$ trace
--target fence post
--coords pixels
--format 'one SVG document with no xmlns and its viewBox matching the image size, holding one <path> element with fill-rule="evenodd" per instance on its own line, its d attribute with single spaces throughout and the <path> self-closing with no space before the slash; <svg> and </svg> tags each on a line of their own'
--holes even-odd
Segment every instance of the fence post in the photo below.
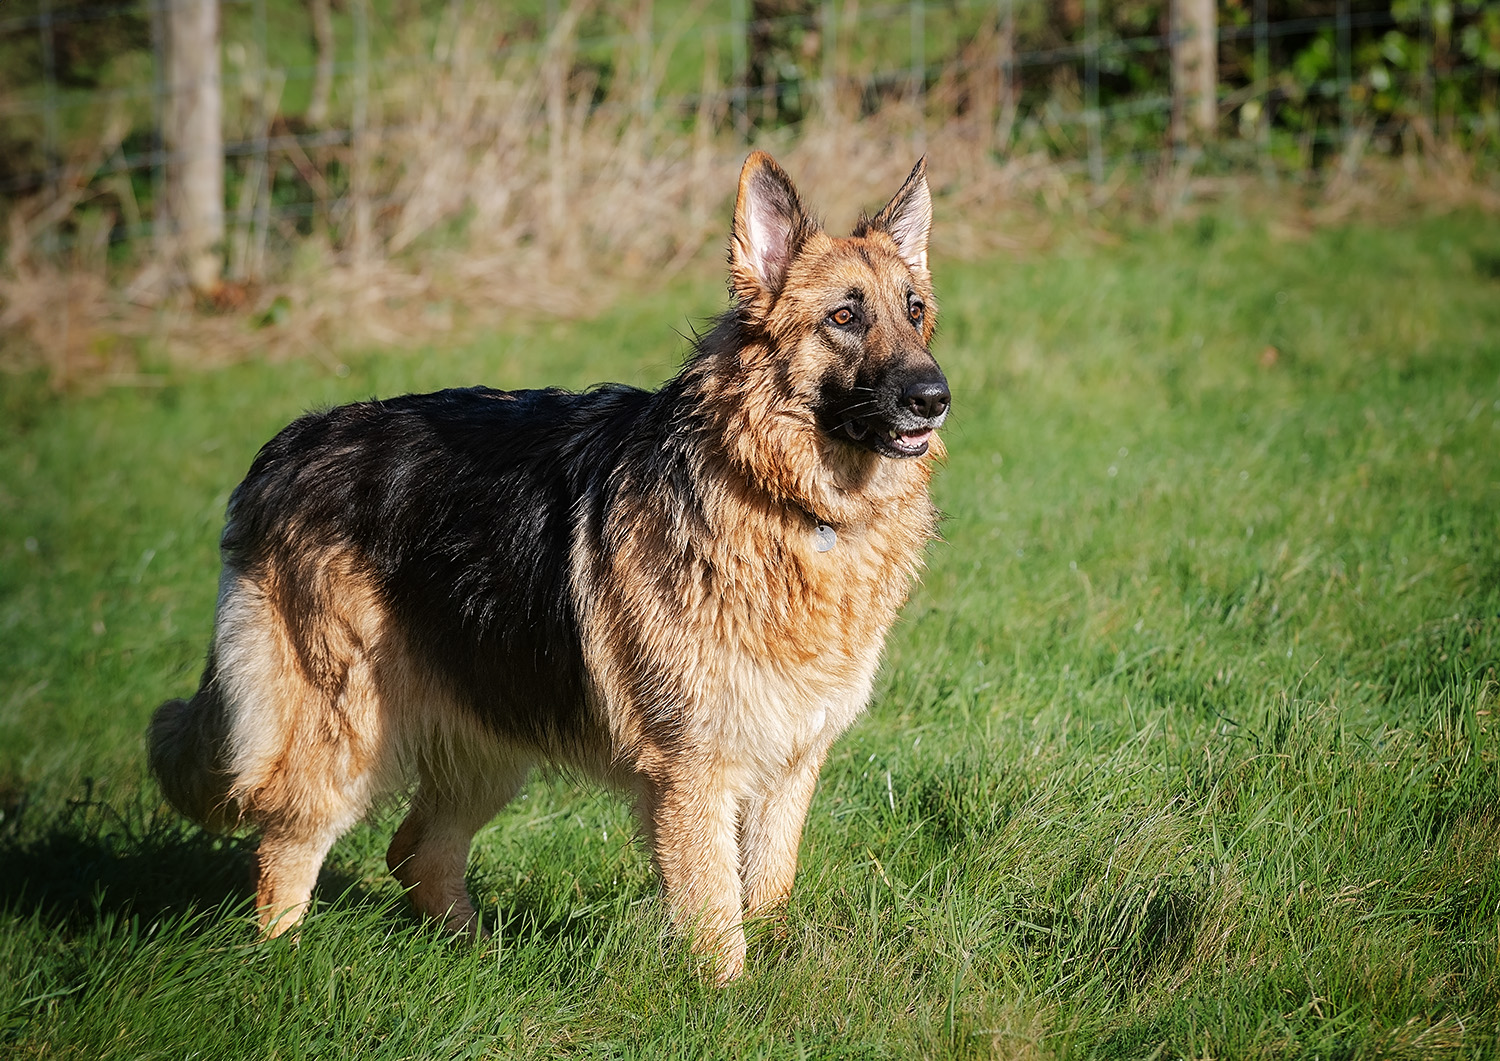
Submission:
<svg viewBox="0 0 1500 1061">
<path fill-rule="evenodd" d="M 190 286 L 201 293 L 216 289 L 222 272 L 222 243 L 225 232 L 224 201 L 224 162 L 221 120 L 222 109 L 218 24 L 218 0 L 170 0 L 166 17 L 169 82 L 167 136 L 167 202 L 175 254 L 184 269 Z"/>
<path fill-rule="evenodd" d="M 1350 6 L 1348 0 L 1338 0 L 1336 7 L 1337 67 L 1339 99 L 1340 131 L 1340 143 L 1341 149 L 1349 143 L 1353 121 L 1352 116 L 1353 102 L 1351 93 L 1352 87 L 1351 56 L 1352 52 Z"/>
<path fill-rule="evenodd" d="M 278 109 L 285 78 L 284 73 L 277 71 L 278 90 L 272 95 L 264 82 L 271 76 L 266 0 L 254 0 L 252 11 L 255 28 L 255 37 L 261 71 L 263 96 L 258 108 L 256 151 L 258 184 L 247 269 L 249 278 L 259 281 L 264 278 L 265 251 L 269 227 L 272 184 L 268 139 L 271 125 Z"/>
<path fill-rule="evenodd" d="M 1201 142 L 1213 139 L 1217 125 L 1217 16 L 1215 0 L 1172 0 L 1171 13 L 1173 109 L 1172 135 L 1175 143 Z"/>
<path fill-rule="evenodd" d="M 1253 79 L 1256 86 L 1260 108 L 1256 118 L 1256 150 L 1263 177 L 1274 186 L 1276 179 L 1276 170 L 1270 155 L 1271 104 L 1272 100 L 1269 66 L 1269 27 L 1268 0 L 1254 0 L 1253 17 L 1254 51 Z"/>
<path fill-rule="evenodd" d="M 1087 135 L 1088 165 L 1091 180 L 1097 185 L 1103 182 L 1102 140 L 1100 127 L 1101 119 L 1099 108 L 1099 0 L 1087 0 L 1085 8 L 1085 120 Z"/>
<path fill-rule="evenodd" d="M 149 0 L 150 31 L 153 53 L 152 76 L 152 116 L 153 120 L 151 162 L 152 214 L 150 232 L 153 243 L 153 251 L 158 260 L 162 260 L 167 249 L 168 220 L 165 174 L 166 157 L 165 140 L 168 110 L 166 80 L 167 58 L 167 32 L 165 20 L 165 0 Z"/>
<path fill-rule="evenodd" d="M 1000 0 L 1000 14 L 998 40 L 999 62 L 999 111 L 996 135 L 996 146 L 998 150 L 1006 150 L 1009 145 L 1017 112 L 1017 97 L 1015 85 L 1015 31 L 1014 0 Z"/>
<path fill-rule="evenodd" d="M 837 112 L 837 14 L 834 0 L 823 0 L 820 10 L 819 21 L 821 60 L 820 106 L 823 121 L 832 124 Z"/>
<path fill-rule="evenodd" d="M 925 90 L 925 0 L 910 0 L 909 9 L 909 27 L 911 62 L 910 98 L 913 104 L 920 107 L 924 104 Z"/>
<path fill-rule="evenodd" d="M 748 98 L 748 45 L 749 23 L 747 12 L 748 0 L 731 0 L 731 44 L 732 80 L 731 93 L 733 124 L 737 134 L 743 140 L 749 140 Z"/>
<path fill-rule="evenodd" d="M 1426 59 L 1422 64 L 1419 107 L 1422 118 L 1428 122 L 1434 134 L 1437 128 L 1436 86 L 1434 75 L 1434 67 L 1437 39 L 1433 21 L 1431 5 L 1423 4 L 1420 10 L 1420 25 L 1421 45 L 1426 54 Z M 1404 135 L 1411 136 L 1410 123 L 1408 123 L 1408 132 Z"/>
<path fill-rule="evenodd" d="M 368 124 L 369 52 L 368 0 L 352 0 L 355 35 L 355 80 L 351 124 L 351 158 L 349 195 L 352 209 L 350 253 L 355 262 L 362 263 L 370 252 L 371 226 L 371 204 L 369 194 L 370 149 Z"/>
<path fill-rule="evenodd" d="M 46 184 L 51 202 L 55 203 L 61 197 L 60 160 L 57 114 L 57 88 L 52 0 L 42 0 L 38 17 L 44 88 L 43 113 L 43 153 L 46 170 Z M 44 254 L 50 258 L 56 253 L 56 224 L 48 223 L 41 234 Z"/>
<path fill-rule="evenodd" d="M 649 121 L 654 109 L 654 95 L 652 83 L 652 54 L 654 26 L 654 5 L 652 0 L 640 0 L 636 13 L 635 41 L 637 53 L 636 58 L 638 85 L 637 107 L 639 119 L 643 124 Z"/>
<path fill-rule="evenodd" d="M 305 115 L 308 125 L 321 129 L 327 120 L 333 82 L 336 49 L 332 19 L 331 0 L 306 0 L 315 50 L 314 77 L 310 99 Z"/>
<path fill-rule="evenodd" d="M 254 49 L 244 69 L 240 97 L 248 103 L 251 125 L 248 131 L 248 152 L 241 170 L 238 194 L 228 239 L 227 276 L 232 281 L 258 280 L 262 278 L 269 195 L 268 146 L 269 127 L 274 117 L 284 82 L 283 76 L 269 67 L 266 26 L 266 0 L 250 0 Z"/>
</svg>

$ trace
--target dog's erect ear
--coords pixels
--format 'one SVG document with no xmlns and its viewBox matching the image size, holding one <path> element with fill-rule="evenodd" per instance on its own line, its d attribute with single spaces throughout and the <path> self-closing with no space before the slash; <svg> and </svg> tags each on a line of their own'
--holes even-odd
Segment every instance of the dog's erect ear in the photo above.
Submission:
<svg viewBox="0 0 1500 1061">
<path fill-rule="evenodd" d="M 927 275 L 927 247 L 932 218 L 932 200 L 925 173 L 925 157 L 918 161 L 901 188 L 887 205 L 871 220 L 861 221 L 854 234 L 865 235 L 870 231 L 882 231 L 889 235 L 896 244 L 900 255 L 914 271 L 921 275 Z"/>
<path fill-rule="evenodd" d="M 742 168 L 729 248 L 730 286 L 732 293 L 746 306 L 765 313 L 782 288 L 790 263 L 807 235 L 817 227 L 809 218 L 789 177 L 766 152 L 754 151 Z"/>
</svg>

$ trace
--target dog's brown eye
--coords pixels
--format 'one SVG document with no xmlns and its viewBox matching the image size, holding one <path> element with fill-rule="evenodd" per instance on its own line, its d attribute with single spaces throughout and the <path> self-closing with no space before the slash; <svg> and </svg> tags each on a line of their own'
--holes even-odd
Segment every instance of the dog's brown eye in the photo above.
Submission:
<svg viewBox="0 0 1500 1061">
<path fill-rule="evenodd" d="M 909 306 L 909 318 L 913 324 L 920 326 L 922 324 L 924 315 L 924 308 L 922 304 L 918 302 L 912 302 Z"/>
<path fill-rule="evenodd" d="M 853 311 L 846 307 L 841 307 L 829 315 L 829 320 L 836 325 L 842 327 L 849 325 L 852 321 L 854 317 Z"/>
</svg>

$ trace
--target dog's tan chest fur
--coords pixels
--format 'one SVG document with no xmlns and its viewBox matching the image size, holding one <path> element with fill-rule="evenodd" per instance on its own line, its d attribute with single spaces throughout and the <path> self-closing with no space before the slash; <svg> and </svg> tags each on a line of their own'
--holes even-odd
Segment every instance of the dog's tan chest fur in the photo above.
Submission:
<svg viewBox="0 0 1500 1061">
<path fill-rule="evenodd" d="M 615 759 L 647 770 L 655 760 L 708 750 L 754 774 L 815 749 L 820 752 L 856 718 L 868 698 L 886 633 L 904 601 L 935 527 L 935 513 L 925 493 L 926 470 L 913 467 L 908 491 L 870 507 L 866 520 L 834 529 L 833 548 L 817 549 L 817 521 L 802 508 L 764 500 L 752 506 L 723 496 L 709 511 L 706 533 L 685 536 L 648 497 L 616 515 L 636 531 L 607 558 L 597 543 L 581 552 L 604 570 L 586 572 L 589 584 L 630 589 L 592 597 L 582 622 L 603 716 L 611 722 Z M 639 682 L 642 669 L 661 675 L 658 682 Z"/>
</svg>

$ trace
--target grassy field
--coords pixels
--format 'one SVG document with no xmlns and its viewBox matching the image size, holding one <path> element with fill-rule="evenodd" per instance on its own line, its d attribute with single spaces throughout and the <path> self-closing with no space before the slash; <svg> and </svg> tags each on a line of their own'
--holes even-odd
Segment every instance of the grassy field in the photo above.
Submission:
<svg viewBox="0 0 1500 1061">
<path fill-rule="evenodd" d="M 718 267 L 705 264 L 695 286 L 642 296 L 592 322 L 524 324 L 459 349 L 354 357 L 337 373 L 315 363 L 253 364 L 204 375 L 163 370 L 153 386 L 58 399 L 25 377 L 0 382 L 0 1052 L 19 1057 L 1318 1057 L 1500 1057 L 1500 226 L 1476 213 L 1280 236 L 1227 210 L 1174 228 L 1123 231 L 1115 244 L 1078 240 L 1035 260 L 935 264 L 945 318 L 937 349 L 955 388 L 949 462 L 935 489 L 949 520 L 895 633 L 870 714 L 836 746 L 813 806 L 787 925 L 755 931 L 747 977 L 721 992 L 700 985 L 663 927 L 650 867 L 619 801 L 564 778 L 540 778 L 478 838 L 470 886 L 497 935 L 483 948 L 448 941 L 411 920 L 382 864 L 395 806 L 337 845 L 300 944 L 252 941 L 246 839 L 213 839 L 177 821 L 144 777 L 142 728 L 157 702 L 192 691 L 209 634 L 223 503 L 261 442 L 306 406 L 444 385 L 660 381 L 681 357 L 689 321 L 719 308 Z"/>
</svg>

